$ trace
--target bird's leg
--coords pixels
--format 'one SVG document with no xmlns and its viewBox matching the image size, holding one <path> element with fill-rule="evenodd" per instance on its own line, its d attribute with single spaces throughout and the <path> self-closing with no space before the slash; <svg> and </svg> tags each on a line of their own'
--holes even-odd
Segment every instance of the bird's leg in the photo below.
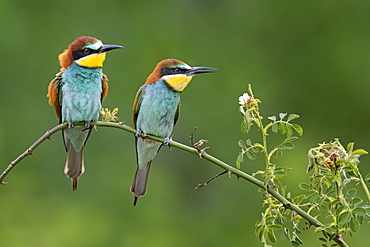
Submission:
<svg viewBox="0 0 370 247">
<path fill-rule="evenodd" d="M 73 122 L 68 122 L 68 128 L 73 128 L 74 126 Z"/>
<path fill-rule="evenodd" d="M 140 129 L 138 129 L 135 135 L 135 137 L 147 138 L 145 137 L 150 136 L 145 134 L 144 134 L 142 130 Z"/>
<path fill-rule="evenodd" d="M 82 130 L 84 131 L 88 130 L 92 128 L 90 123 L 92 122 L 90 121 L 85 121 L 84 123 L 84 127 L 86 127 Z M 94 125 L 94 129 L 97 130 L 96 127 L 96 125 Z"/>
</svg>

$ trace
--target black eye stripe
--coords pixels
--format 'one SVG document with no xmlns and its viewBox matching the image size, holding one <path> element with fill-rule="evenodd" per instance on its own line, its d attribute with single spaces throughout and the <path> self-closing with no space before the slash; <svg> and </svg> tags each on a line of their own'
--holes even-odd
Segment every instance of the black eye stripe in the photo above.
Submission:
<svg viewBox="0 0 370 247">
<path fill-rule="evenodd" d="M 83 57 L 94 53 L 98 53 L 98 50 L 94 50 L 90 48 L 83 48 L 82 50 L 74 51 L 72 53 L 73 59 L 76 60 L 77 60 Z"/>
<path fill-rule="evenodd" d="M 162 74 L 165 75 L 181 74 L 185 74 L 188 70 L 189 69 L 179 68 L 181 67 L 176 67 L 174 68 L 165 68 L 162 70 Z"/>
</svg>

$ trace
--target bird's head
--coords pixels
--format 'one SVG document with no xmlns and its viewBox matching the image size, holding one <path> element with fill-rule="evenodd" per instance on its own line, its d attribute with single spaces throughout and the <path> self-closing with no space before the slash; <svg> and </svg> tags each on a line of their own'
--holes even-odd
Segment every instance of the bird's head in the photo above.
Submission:
<svg viewBox="0 0 370 247">
<path fill-rule="evenodd" d="M 63 68 L 67 68 L 74 62 L 81 66 L 91 68 L 98 68 L 103 67 L 103 63 L 106 56 L 106 52 L 115 49 L 124 47 L 117 45 L 105 45 L 99 40 L 93 37 L 87 36 L 83 36 L 78 38 L 69 45 L 68 49 L 59 55 L 59 59 L 60 63 Z"/>
<path fill-rule="evenodd" d="M 156 83 L 160 79 L 164 81 L 175 91 L 182 92 L 190 82 L 194 75 L 204 73 L 215 72 L 216 68 L 206 67 L 191 67 L 185 63 L 179 60 L 173 59 L 165 59 L 158 63 L 154 70 L 148 78 L 145 84 L 147 85 L 152 83 Z"/>
</svg>

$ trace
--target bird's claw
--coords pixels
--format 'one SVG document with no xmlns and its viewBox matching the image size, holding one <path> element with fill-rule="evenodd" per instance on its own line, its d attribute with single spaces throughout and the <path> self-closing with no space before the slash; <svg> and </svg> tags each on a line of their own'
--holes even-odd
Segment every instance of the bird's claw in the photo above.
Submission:
<svg viewBox="0 0 370 247">
<path fill-rule="evenodd" d="M 88 121 L 87 122 L 86 120 L 84 125 L 86 129 L 90 128 L 91 125 L 89 124 L 92 122 Z"/>
<path fill-rule="evenodd" d="M 135 137 L 140 137 L 141 136 L 143 132 L 142 132 L 139 128 L 135 134 Z"/>
<path fill-rule="evenodd" d="M 74 126 L 73 122 L 68 122 L 68 128 L 73 128 Z"/>
<path fill-rule="evenodd" d="M 170 141 L 172 140 L 168 137 L 165 137 L 164 140 L 163 144 L 164 146 L 168 146 Z"/>
</svg>

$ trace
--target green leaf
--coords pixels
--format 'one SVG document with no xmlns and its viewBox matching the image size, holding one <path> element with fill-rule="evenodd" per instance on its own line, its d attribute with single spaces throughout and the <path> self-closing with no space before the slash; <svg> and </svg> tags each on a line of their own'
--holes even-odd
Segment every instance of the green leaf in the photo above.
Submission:
<svg viewBox="0 0 370 247">
<path fill-rule="evenodd" d="M 298 247 L 301 245 L 295 241 L 291 241 L 292 247 Z"/>
<path fill-rule="evenodd" d="M 275 133 L 279 132 L 278 131 L 278 126 L 279 128 L 278 123 L 274 123 L 271 128 L 273 129 L 271 130 Z"/>
<path fill-rule="evenodd" d="M 285 128 L 285 124 L 281 122 L 279 125 L 279 130 L 281 134 L 285 134 L 286 130 Z"/>
<path fill-rule="evenodd" d="M 247 139 L 245 143 L 246 143 L 247 146 L 251 146 L 252 144 L 250 139 Z"/>
<path fill-rule="evenodd" d="M 279 113 L 279 117 L 282 121 L 283 119 L 287 114 L 288 113 L 286 113 Z"/>
<path fill-rule="evenodd" d="M 285 142 L 281 144 L 284 148 L 285 149 L 293 149 L 295 147 L 293 143 L 289 142 Z"/>
<path fill-rule="evenodd" d="M 284 141 L 285 142 L 291 142 L 296 140 L 299 138 L 296 136 L 289 136 L 291 137 L 287 137 Z"/>
<path fill-rule="evenodd" d="M 275 235 L 273 231 L 268 231 L 268 236 L 269 240 L 273 243 L 276 243 L 276 239 Z"/>
<path fill-rule="evenodd" d="M 278 179 L 279 179 L 285 176 L 287 176 L 287 173 L 283 172 L 279 172 L 274 174 L 277 180 Z"/>
<path fill-rule="evenodd" d="M 352 231 L 356 233 L 357 232 L 358 232 L 360 227 L 359 223 L 356 218 L 351 218 L 351 220 L 349 226 Z"/>
<path fill-rule="evenodd" d="M 339 219 L 338 223 L 340 224 L 344 224 L 348 222 L 351 218 L 351 213 L 349 211 L 345 211 L 343 212 L 339 215 Z"/>
<path fill-rule="evenodd" d="M 325 232 L 325 228 L 321 227 L 316 227 L 314 230 L 314 235 L 318 233 Z"/>
<path fill-rule="evenodd" d="M 292 124 L 293 129 L 301 136 L 303 135 L 303 129 L 300 125 L 296 124 Z"/>
<path fill-rule="evenodd" d="M 252 124 L 247 122 L 248 121 L 243 121 L 241 125 L 241 131 L 244 133 L 250 132 L 249 131 Z"/>
<path fill-rule="evenodd" d="M 347 145 L 347 147 L 348 153 L 352 153 L 354 145 L 354 142 L 349 142 Z"/>
<path fill-rule="evenodd" d="M 364 201 L 360 198 L 358 197 L 356 197 L 352 199 L 351 198 L 350 203 L 356 206 Z"/>
<path fill-rule="evenodd" d="M 276 120 L 276 116 L 271 116 L 267 118 L 275 122 Z"/>
<path fill-rule="evenodd" d="M 368 152 L 366 150 L 362 149 L 355 149 L 357 150 L 353 151 L 351 155 L 359 155 L 368 154 Z"/>
<path fill-rule="evenodd" d="M 283 232 L 284 230 L 284 234 L 287 239 L 291 240 L 289 233 L 289 229 L 285 227 L 284 226 Z"/>
<path fill-rule="evenodd" d="M 255 153 L 259 153 L 259 149 L 257 147 L 253 146 L 253 148 L 252 146 L 250 150 Z"/>
<path fill-rule="evenodd" d="M 295 114 L 290 114 L 288 117 L 287 122 L 289 122 L 297 118 L 299 118 L 299 115 Z"/>
<path fill-rule="evenodd" d="M 241 140 L 238 141 L 238 146 L 245 149 L 247 148 L 246 144 Z"/>
<path fill-rule="evenodd" d="M 286 127 L 286 133 L 288 137 L 292 136 L 293 132 L 293 130 L 290 124 L 286 124 L 285 129 Z"/>
<path fill-rule="evenodd" d="M 361 216 L 366 216 L 367 212 L 366 209 L 362 208 L 356 208 L 351 212 L 354 214 Z"/>
<path fill-rule="evenodd" d="M 303 242 L 294 231 L 293 233 L 293 239 L 299 243 L 299 244 L 303 244 Z"/>
<path fill-rule="evenodd" d="M 306 195 L 301 194 L 303 195 L 296 196 L 293 200 L 294 203 L 296 204 L 300 204 L 303 200 L 305 196 Z"/>
<path fill-rule="evenodd" d="M 241 153 L 239 154 L 237 159 L 241 162 L 244 162 L 244 158 L 243 153 Z"/>
<path fill-rule="evenodd" d="M 236 168 L 240 169 L 241 167 L 241 163 L 239 159 L 237 159 L 236 162 Z"/>
<path fill-rule="evenodd" d="M 249 149 L 246 153 L 247 157 L 251 160 L 255 160 L 256 159 L 256 155 L 250 150 Z"/>
<path fill-rule="evenodd" d="M 268 225 L 268 229 L 272 230 L 276 231 L 274 230 L 278 230 L 282 229 L 282 226 L 281 225 Z"/>
<path fill-rule="evenodd" d="M 308 191 L 309 189 L 309 185 L 306 183 L 301 183 L 300 185 L 299 183 L 299 188 L 302 190 Z"/>
<path fill-rule="evenodd" d="M 255 143 L 254 146 L 259 148 L 264 149 L 264 146 L 263 145 L 259 143 Z"/>
<path fill-rule="evenodd" d="M 357 190 L 355 189 L 349 189 L 351 190 L 347 191 L 347 196 L 350 197 L 355 197 L 357 193 Z"/>
</svg>

